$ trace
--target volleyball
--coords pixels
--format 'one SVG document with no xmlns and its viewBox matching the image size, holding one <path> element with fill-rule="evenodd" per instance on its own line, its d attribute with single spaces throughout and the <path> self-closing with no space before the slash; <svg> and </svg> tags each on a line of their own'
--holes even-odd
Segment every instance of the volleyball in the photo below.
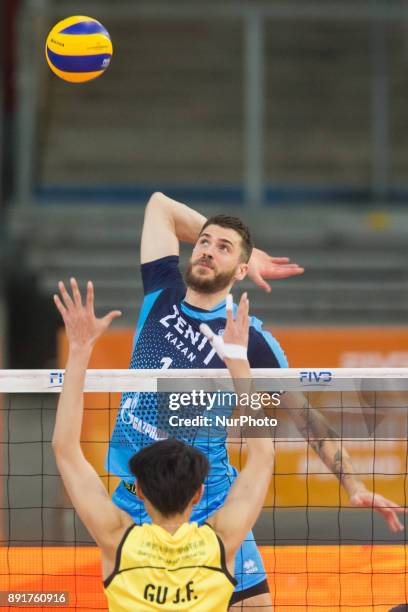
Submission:
<svg viewBox="0 0 408 612">
<path fill-rule="evenodd" d="M 52 71 L 59 77 L 67 82 L 79 83 L 92 80 L 103 74 L 109 65 L 113 51 L 112 43 L 108 32 L 101 23 L 91 17 L 83 16 L 71 16 L 57 23 L 49 33 L 46 42 L 45 53 L 48 64 Z"/>
</svg>

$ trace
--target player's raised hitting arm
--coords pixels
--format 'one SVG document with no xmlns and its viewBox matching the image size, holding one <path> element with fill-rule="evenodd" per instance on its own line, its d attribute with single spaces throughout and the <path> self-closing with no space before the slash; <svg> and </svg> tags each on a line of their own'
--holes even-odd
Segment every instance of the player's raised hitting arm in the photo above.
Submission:
<svg viewBox="0 0 408 612">
<path fill-rule="evenodd" d="M 194 243 L 197 239 L 200 231 L 206 220 L 204 216 L 185 205 L 170 198 L 158 192 L 151 196 L 146 206 L 141 242 L 141 263 L 147 263 L 166 256 L 179 254 L 179 242 Z"/>
<path fill-rule="evenodd" d="M 141 243 L 141 263 L 147 263 L 166 256 L 179 254 L 179 241 L 190 243 L 195 243 L 206 220 L 204 216 L 189 207 L 170 198 L 158 192 L 151 196 L 146 206 Z M 260 250 L 254 248 L 249 263 L 248 276 L 262 289 L 269 292 L 270 288 L 266 280 L 281 279 L 302 274 L 304 270 L 296 264 L 290 263 L 288 258 L 275 258 Z"/>
<path fill-rule="evenodd" d="M 273 470 L 274 450 L 272 437 L 247 437 L 247 458 L 245 466 L 241 471 L 229 492 L 224 506 L 208 521 L 220 536 L 225 546 L 227 564 L 232 562 L 235 554 L 248 532 L 252 528 L 262 509 Z M 201 327 L 218 353 L 224 360 L 234 381 L 234 386 L 238 395 L 251 392 L 251 373 L 246 354 L 249 327 L 248 312 L 249 305 L 247 296 L 243 293 L 237 312 L 236 321 L 233 320 L 232 307 L 232 299 L 227 299 L 227 323 L 223 336 L 214 335 L 204 323 Z M 257 410 L 257 418 L 263 415 Z"/>
<path fill-rule="evenodd" d="M 71 279 L 72 297 L 62 282 L 58 283 L 61 297 L 54 295 L 54 301 L 63 319 L 69 344 L 69 351 L 62 392 L 59 400 L 52 444 L 58 468 L 69 496 L 76 511 L 95 540 L 105 554 L 104 561 L 112 554 L 111 565 L 114 565 L 114 553 L 126 525 L 131 523 L 131 519 L 114 505 L 95 470 L 86 459 L 81 449 L 80 440 L 83 416 L 83 391 L 86 371 L 94 344 L 99 337 L 109 326 L 114 318 L 120 316 L 120 311 L 113 311 L 102 318 L 96 318 L 94 312 L 93 284 L 88 282 L 86 303 L 82 304 L 81 296 L 75 279 Z M 108 573 L 112 568 L 104 568 L 104 573 Z"/>
</svg>

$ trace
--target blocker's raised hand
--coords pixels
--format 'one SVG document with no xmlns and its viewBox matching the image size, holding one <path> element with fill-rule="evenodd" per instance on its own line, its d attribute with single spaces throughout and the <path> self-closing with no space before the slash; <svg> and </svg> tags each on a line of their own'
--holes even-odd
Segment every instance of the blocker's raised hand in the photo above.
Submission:
<svg viewBox="0 0 408 612">
<path fill-rule="evenodd" d="M 235 319 L 234 321 L 233 308 L 233 299 L 231 294 L 227 295 L 226 314 L 226 321 L 227 321 L 223 336 L 224 342 L 243 346 L 247 348 L 248 344 L 249 328 L 249 300 L 246 292 L 242 294 L 237 310 Z"/>
<path fill-rule="evenodd" d="M 60 295 L 54 295 L 54 301 L 63 319 L 67 335 L 71 348 L 76 347 L 87 347 L 91 348 L 99 337 L 104 333 L 114 319 L 121 316 L 121 311 L 112 311 L 103 317 L 97 318 L 94 311 L 94 290 L 92 281 L 88 281 L 85 304 L 83 304 L 81 295 L 76 279 L 70 278 L 72 297 L 61 280 L 58 284 Z"/>
<path fill-rule="evenodd" d="M 241 298 L 237 311 L 235 321 L 233 313 L 233 299 L 231 294 L 228 294 L 226 301 L 226 319 L 227 321 L 223 336 L 215 334 L 207 324 L 203 323 L 200 326 L 200 330 L 209 340 L 212 347 L 216 350 L 219 357 L 225 361 L 227 359 L 234 359 L 247 360 L 247 351 L 249 331 L 249 319 L 248 315 L 249 309 L 249 301 L 246 293 L 244 293 Z"/>
</svg>

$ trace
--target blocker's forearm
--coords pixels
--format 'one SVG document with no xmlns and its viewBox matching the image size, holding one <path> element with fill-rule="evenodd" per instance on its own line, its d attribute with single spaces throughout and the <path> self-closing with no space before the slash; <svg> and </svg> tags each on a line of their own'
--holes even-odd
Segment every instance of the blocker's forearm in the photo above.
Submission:
<svg viewBox="0 0 408 612">
<path fill-rule="evenodd" d="M 248 456 L 248 460 L 252 460 L 267 464 L 272 471 L 273 466 L 274 446 L 272 436 L 269 428 L 265 425 L 263 429 L 265 432 L 263 436 L 259 427 L 256 431 L 254 427 L 248 427 L 243 431 L 246 441 L 246 445 Z M 252 375 L 248 361 L 235 359 L 226 359 L 225 362 L 233 379 L 235 391 L 239 395 L 246 394 L 250 395 L 254 391 L 252 381 Z M 262 409 L 257 410 L 253 410 L 246 405 L 241 411 L 242 415 L 251 416 L 259 420 L 265 419 L 265 415 Z"/>
<path fill-rule="evenodd" d="M 55 453 L 67 455 L 80 450 L 80 440 L 83 416 L 83 390 L 86 373 L 86 369 L 88 365 L 91 352 L 91 348 L 87 348 L 70 349 L 65 374 L 63 387 L 58 404 L 56 420 L 52 442 Z"/>
</svg>

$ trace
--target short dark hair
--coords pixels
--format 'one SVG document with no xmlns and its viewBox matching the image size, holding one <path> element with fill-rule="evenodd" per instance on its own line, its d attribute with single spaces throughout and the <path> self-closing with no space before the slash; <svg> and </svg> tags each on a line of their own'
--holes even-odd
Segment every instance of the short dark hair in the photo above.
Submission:
<svg viewBox="0 0 408 612">
<path fill-rule="evenodd" d="M 172 438 L 157 442 L 142 449 L 129 460 L 129 467 L 132 473 L 136 478 L 143 493 L 149 501 L 163 516 L 167 517 L 184 511 L 194 495 L 203 483 L 209 471 L 209 464 L 205 455 L 195 448 L 186 444 L 179 440 Z"/>
<path fill-rule="evenodd" d="M 217 225 L 221 227 L 232 229 L 240 235 L 242 243 L 243 262 L 247 263 L 251 256 L 253 245 L 249 229 L 239 218 L 221 214 L 209 218 L 202 227 L 200 234 L 210 225 Z"/>
</svg>

